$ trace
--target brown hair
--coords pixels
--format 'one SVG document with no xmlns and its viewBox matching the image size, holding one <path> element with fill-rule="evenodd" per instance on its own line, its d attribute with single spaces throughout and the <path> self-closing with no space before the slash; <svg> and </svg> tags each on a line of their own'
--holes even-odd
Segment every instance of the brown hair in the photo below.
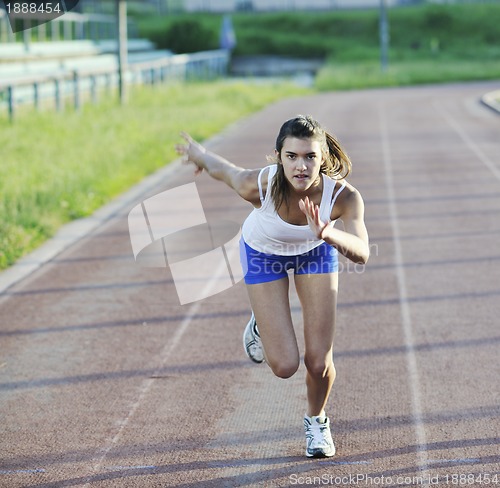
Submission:
<svg viewBox="0 0 500 488">
<path fill-rule="evenodd" d="M 311 139 L 320 141 L 321 145 L 322 155 L 324 161 L 319 171 L 332 178 L 339 179 L 347 177 L 351 171 L 351 162 L 348 156 L 342 148 L 336 138 L 324 130 L 319 123 L 310 116 L 297 115 L 297 117 L 287 120 L 282 126 L 276 140 L 276 150 L 278 154 L 275 159 L 278 163 L 277 172 L 273 180 L 271 188 L 271 196 L 277 211 L 284 201 L 288 206 L 289 187 L 287 183 L 280 157 L 284 142 L 287 137 L 303 139 Z"/>
</svg>

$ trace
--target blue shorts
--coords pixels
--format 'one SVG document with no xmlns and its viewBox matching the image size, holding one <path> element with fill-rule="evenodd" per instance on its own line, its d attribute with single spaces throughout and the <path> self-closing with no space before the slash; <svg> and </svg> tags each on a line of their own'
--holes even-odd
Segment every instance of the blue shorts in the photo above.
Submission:
<svg viewBox="0 0 500 488">
<path fill-rule="evenodd" d="M 333 247 L 324 242 L 317 247 L 304 254 L 287 256 L 262 253 L 252 248 L 241 238 L 240 245 L 240 257 L 244 275 L 245 284 L 256 284 L 268 282 L 283 278 L 288 275 L 287 271 L 293 269 L 295 274 L 312 274 L 333 273 L 338 271 L 338 251 Z"/>
</svg>

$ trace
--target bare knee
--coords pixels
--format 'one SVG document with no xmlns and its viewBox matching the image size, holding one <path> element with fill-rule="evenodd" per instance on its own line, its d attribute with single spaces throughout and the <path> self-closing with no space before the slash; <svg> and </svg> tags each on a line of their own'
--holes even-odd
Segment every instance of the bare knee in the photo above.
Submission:
<svg viewBox="0 0 500 488">
<path fill-rule="evenodd" d="M 281 360 L 276 362 L 268 361 L 269 365 L 275 376 L 285 379 L 289 378 L 295 374 L 298 369 L 299 365 L 299 361 L 285 361 Z"/>
<path fill-rule="evenodd" d="M 332 358 L 322 358 L 314 355 L 311 357 L 306 356 L 304 360 L 307 371 L 311 377 L 320 379 L 324 378 L 328 376 L 335 380 L 336 372 L 333 362 Z"/>
</svg>

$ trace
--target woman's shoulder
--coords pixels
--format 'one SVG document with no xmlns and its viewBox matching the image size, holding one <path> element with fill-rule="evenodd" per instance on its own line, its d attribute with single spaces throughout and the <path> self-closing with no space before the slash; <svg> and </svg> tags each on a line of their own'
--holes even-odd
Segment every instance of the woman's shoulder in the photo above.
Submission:
<svg viewBox="0 0 500 488">
<path fill-rule="evenodd" d="M 259 177 L 262 188 L 264 190 L 264 194 L 267 189 L 270 177 L 273 178 L 277 171 L 277 165 L 275 162 L 274 164 L 270 164 L 259 169 Z"/>
<path fill-rule="evenodd" d="M 260 206 L 260 195 L 261 191 L 266 192 L 268 184 L 268 175 L 272 165 L 263 167 L 245 170 L 240 174 L 239 189 L 238 193 L 246 200 L 250 202 L 256 206 Z"/>
<path fill-rule="evenodd" d="M 363 200 L 361 194 L 358 189 L 345 179 L 336 180 L 333 196 L 337 195 L 336 202 L 333 211 L 338 219 L 347 212 L 356 208 L 363 204 Z"/>
<path fill-rule="evenodd" d="M 337 180 L 336 188 L 343 188 L 341 195 L 343 194 L 342 200 L 347 202 L 351 202 L 357 200 L 362 199 L 360 191 L 353 185 L 345 179 Z"/>
</svg>

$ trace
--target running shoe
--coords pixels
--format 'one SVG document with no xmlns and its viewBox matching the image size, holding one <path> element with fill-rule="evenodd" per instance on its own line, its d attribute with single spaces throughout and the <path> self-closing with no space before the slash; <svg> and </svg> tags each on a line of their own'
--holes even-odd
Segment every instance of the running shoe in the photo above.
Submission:
<svg viewBox="0 0 500 488">
<path fill-rule="evenodd" d="M 308 417 L 306 414 L 304 418 L 304 423 L 306 439 L 306 456 L 308 457 L 319 458 L 330 457 L 335 454 L 335 446 L 331 435 L 329 419 L 326 416 L 323 420 L 319 417 Z"/>
<path fill-rule="evenodd" d="M 264 353 L 254 314 L 252 311 L 252 316 L 244 330 L 243 337 L 243 343 L 245 351 L 247 355 L 253 362 L 257 363 L 261 363 L 265 361 Z"/>
</svg>

